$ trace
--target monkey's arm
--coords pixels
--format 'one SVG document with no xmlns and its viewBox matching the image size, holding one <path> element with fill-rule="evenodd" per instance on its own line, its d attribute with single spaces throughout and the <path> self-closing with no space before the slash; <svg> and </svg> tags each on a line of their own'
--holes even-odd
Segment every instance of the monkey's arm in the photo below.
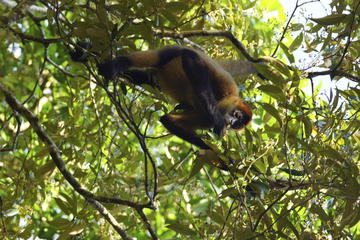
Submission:
<svg viewBox="0 0 360 240">
<path fill-rule="evenodd" d="M 205 129 L 211 127 L 211 122 L 207 119 L 193 112 L 186 112 L 181 113 L 171 114 L 166 114 L 160 118 L 161 123 L 172 133 L 186 141 L 197 146 L 202 149 L 211 149 L 206 143 L 202 141 L 200 137 L 196 135 L 195 130 L 198 129 Z"/>
<path fill-rule="evenodd" d="M 190 143 L 197 146 L 206 151 L 203 153 L 209 161 L 209 163 L 223 170 L 229 170 L 229 169 L 223 160 L 217 156 L 216 152 L 213 151 L 200 137 L 195 134 L 195 129 L 204 129 L 208 128 L 212 125 L 208 120 L 203 118 L 197 114 L 191 111 L 185 111 L 184 113 L 168 114 L 163 116 L 160 120 L 165 127 L 172 133 L 177 136 Z"/>
<path fill-rule="evenodd" d="M 182 55 L 182 63 L 184 71 L 192 86 L 196 97 L 195 101 L 196 106 L 195 107 L 204 118 L 209 118 L 214 126 L 214 131 L 217 135 L 222 136 L 225 134 L 226 125 L 225 120 L 223 115 L 217 107 L 218 102 L 215 97 L 213 88 L 209 66 L 206 64 L 205 60 L 200 57 L 196 52 L 188 49 L 184 49 Z"/>
</svg>

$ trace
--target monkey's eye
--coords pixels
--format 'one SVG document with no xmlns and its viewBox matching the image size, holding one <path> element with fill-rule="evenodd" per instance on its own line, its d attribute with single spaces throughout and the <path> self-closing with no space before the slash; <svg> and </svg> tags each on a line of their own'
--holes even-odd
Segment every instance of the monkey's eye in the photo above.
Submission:
<svg viewBox="0 0 360 240">
<path fill-rule="evenodd" d="M 233 114 L 232 112 L 233 119 L 232 117 L 231 125 L 230 123 L 232 129 L 240 129 L 244 127 L 250 120 L 250 119 L 247 114 L 240 110 L 234 110 Z"/>
<path fill-rule="evenodd" d="M 243 116 L 243 112 L 238 110 L 235 110 L 233 114 L 233 116 L 237 119 L 241 119 Z"/>
</svg>

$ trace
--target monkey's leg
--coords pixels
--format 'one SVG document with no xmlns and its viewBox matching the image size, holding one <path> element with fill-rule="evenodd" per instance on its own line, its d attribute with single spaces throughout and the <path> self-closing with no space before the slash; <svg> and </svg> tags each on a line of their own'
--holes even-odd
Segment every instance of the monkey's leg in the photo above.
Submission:
<svg viewBox="0 0 360 240">
<path fill-rule="evenodd" d="M 133 69 L 125 71 L 122 75 L 128 80 L 128 81 L 136 85 L 140 85 L 147 84 L 155 88 L 157 88 L 158 87 L 153 78 L 153 73 L 150 71 L 140 70 L 136 69 Z"/>
<path fill-rule="evenodd" d="M 179 104 L 175 106 L 174 111 L 179 110 L 195 110 L 192 108 L 194 107 L 187 103 L 179 103 Z"/>
<path fill-rule="evenodd" d="M 146 68 L 150 67 L 155 68 L 159 68 L 173 59 L 181 55 L 181 48 L 176 46 L 170 46 L 159 50 L 138 51 L 125 56 L 119 56 L 116 58 L 105 62 L 98 65 L 98 70 L 99 74 L 103 76 L 107 79 L 111 79 L 117 76 L 132 67 L 139 68 Z"/>
</svg>

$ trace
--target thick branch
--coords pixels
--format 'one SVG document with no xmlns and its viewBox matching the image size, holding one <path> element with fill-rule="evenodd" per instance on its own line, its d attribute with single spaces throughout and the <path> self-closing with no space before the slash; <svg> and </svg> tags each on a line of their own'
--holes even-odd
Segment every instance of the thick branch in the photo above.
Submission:
<svg viewBox="0 0 360 240">
<path fill-rule="evenodd" d="M 45 133 L 44 129 L 40 125 L 37 116 L 24 107 L 11 93 L 1 82 L 0 84 L 0 91 L 4 93 L 6 101 L 13 110 L 16 111 L 28 120 L 31 125 L 34 129 L 39 138 L 45 143 L 48 148 L 50 154 L 55 164 L 59 170 L 65 178 L 76 191 L 86 199 L 89 203 L 93 205 L 104 218 L 110 223 L 123 239 L 131 239 L 116 220 L 99 201 L 95 200 L 97 198 L 77 181 L 66 167 L 64 162 L 61 158 L 61 153 L 59 149 L 49 136 Z"/>
<path fill-rule="evenodd" d="M 44 8 L 33 5 L 29 5 L 31 6 L 26 6 L 27 10 L 31 12 L 37 12 L 47 14 L 47 8 Z M 18 4 L 17 2 L 8 0 L 0 0 L 0 4 L 2 4 L 6 6 L 11 8 L 15 8 Z"/>
<path fill-rule="evenodd" d="M 353 75 L 348 73 L 341 70 L 336 70 L 330 70 L 314 72 L 308 72 L 308 77 L 311 78 L 319 76 L 327 75 L 334 76 L 345 77 L 352 81 L 360 83 L 360 77 L 356 76 Z"/>
<path fill-rule="evenodd" d="M 46 45 L 53 43 L 56 43 L 61 42 L 65 40 L 65 38 L 39 38 L 19 32 L 7 25 L 9 24 L 2 22 L 0 22 L 0 27 L 6 29 L 7 29 L 15 35 L 19 37 L 22 41 L 32 41 Z"/>
</svg>

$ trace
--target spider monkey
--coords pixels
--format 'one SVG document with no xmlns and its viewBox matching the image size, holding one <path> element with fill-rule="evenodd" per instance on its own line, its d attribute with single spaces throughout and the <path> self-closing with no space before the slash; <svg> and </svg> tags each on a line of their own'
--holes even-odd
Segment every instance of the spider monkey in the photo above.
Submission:
<svg viewBox="0 0 360 240">
<path fill-rule="evenodd" d="M 167 46 L 158 50 L 138 51 L 126 56 L 120 56 L 112 60 L 98 65 L 98 70 L 100 75 L 104 76 L 107 81 L 119 75 L 126 75 L 130 81 L 137 85 L 148 84 L 155 87 L 158 86 L 162 92 L 174 99 L 180 104 L 176 108 L 183 111 L 164 115 L 160 119 L 161 123 L 172 133 L 181 138 L 203 149 L 211 149 L 194 131 L 198 129 L 212 129 L 219 137 L 224 135 L 227 127 L 237 130 L 244 128 L 252 119 L 252 112 L 249 106 L 244 103 L 239 97 L 238 88 L 233 78 L 240 76 L 246 76 L 252 73 L 257 73 L 256 69 L 250 62 L 244 61 L 228 61 L 218 62 L 201 52 L 190 48 L 179 46 Z M 145 70 L 149 68 L 155 70 L 155 82 Z"/>
</svg>

